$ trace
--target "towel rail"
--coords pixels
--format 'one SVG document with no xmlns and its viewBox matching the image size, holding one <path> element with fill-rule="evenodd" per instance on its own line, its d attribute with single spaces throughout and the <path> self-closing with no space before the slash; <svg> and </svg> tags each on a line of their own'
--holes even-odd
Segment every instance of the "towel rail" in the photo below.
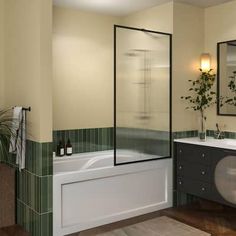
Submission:
<svg viewBox="0 0 236 236">
<path fill-rule="evenodd" d="M 23 110 L 30 112 L 31 112 L 31 107 L 27 107 L 29 108 L 23 108 Z"/>
<path fill-rule="evenodd" d="M 31 112 L 31 107 L 25 108 L 26 107 L 21 108 L 25 111 Z M 14 107 L 11 108 L 14 109 Z"/>
</svg>

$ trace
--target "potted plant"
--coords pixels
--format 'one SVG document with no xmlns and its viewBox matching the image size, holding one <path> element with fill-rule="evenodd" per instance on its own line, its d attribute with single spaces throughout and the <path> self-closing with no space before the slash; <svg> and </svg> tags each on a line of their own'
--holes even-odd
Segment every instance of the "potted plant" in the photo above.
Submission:
<svg viewBox="0 0 236 236">
<path fill-rule="evenodd" d="M 12 135 L 15 135 L 15 133 L 12 129 L 13 122 L 12 113 L 12 109 L 2 109 L 4 110 L 0 110 L 0 160 L 4 160 L 7 158 L 9 151 L 9 147 L 10 139 Z"/>
<path fill-rule="evenodd" d="M 190 80 L 188 81 L 192 84 L 188 91 L 192 93 L 192 94 L 187 96 L 183 96 L 180 98 L 186 100 L 189 104 L 189 106 L 185 108 L 188 109 L 192 109 L 195 111 L 199 112 L 199 137 L 201 141 L 206 141 L 206 118 L 207 120 L 205 113 L 206 109 L 216 103 L 216 92 L 212 91 L 212 88 L 214 84 L 216 76 L 213 72 L 212 74 L 212 69 L 206 72 L 201 69 L 200 70 L 201 73 L 200 76 L 197 80 Z"/>
</svg>

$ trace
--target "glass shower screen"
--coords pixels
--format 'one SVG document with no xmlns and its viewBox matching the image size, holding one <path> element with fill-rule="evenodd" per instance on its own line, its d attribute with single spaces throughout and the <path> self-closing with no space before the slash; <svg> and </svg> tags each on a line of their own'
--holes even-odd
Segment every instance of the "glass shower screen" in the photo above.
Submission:
<svg viewBox="0 0 236 236">
<path fill-rule="evenodd" d="M 171 61 L 171 36 L 170 34 L 116 25 L 114 29 L 115 43 L 115 71 L 114 75 L 115 79 L 115 130 L 114 134 L 115 154 L 115 165 L 166 158 L 171 157 Z"/>
</svg>

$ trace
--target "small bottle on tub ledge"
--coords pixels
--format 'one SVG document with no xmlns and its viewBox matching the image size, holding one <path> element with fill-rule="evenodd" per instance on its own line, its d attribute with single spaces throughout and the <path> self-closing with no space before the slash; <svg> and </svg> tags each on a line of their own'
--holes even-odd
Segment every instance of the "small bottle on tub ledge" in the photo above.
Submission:
<svg viewBox="0 0 236 236">
<path fill-rule="evenodd" d="M 57 156 L 62 157 L 65 155 L 65 146 L 64 146 L 62 141 L 61 140 L 57 146 Z"/>
<path fill-rule="evenodd" d="M 66 145 L 66 154 L 67 156 L 71 156 L 73 154 L 73 150 L 69 137 Z"/>
</svg>

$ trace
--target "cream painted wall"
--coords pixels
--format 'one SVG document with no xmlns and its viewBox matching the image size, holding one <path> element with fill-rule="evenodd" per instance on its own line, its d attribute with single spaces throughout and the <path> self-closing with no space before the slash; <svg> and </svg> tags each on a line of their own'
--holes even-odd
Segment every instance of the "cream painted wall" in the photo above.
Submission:
<svg viewBox="0 0 236 236">
<path fill-rule="evenodd" d="M 236 23 L 235 19 L 236 7 L 236 0 L 231 2 L 227 3 L 213 7 L 207 8 L 205 11 L 205 51 L 211 53 L 213 60 L 213 67 L 216 72 L 216 46 L 218 42 L 236 39 Z M 215 129 L 215 124 L 218 122 L 226 125 L 226 131 L 236 131 L 236 117 L 216 116 L 216 109 L 214 106 L 208 113 L 208 127 L 211 129 Z"/>
<path fill-rule="evenodd" d="M 121 21 L 122 24 L 127 25 L 134 27 L 141 28 L 145 28 L 151 30 L 165 32 L 169 33 L 173 33 L 173 4 L 171 1 L 170 3 L 159 5 L 155 7 L 141 11 L 135 13 L 128 16 L 122 18 Z"/>
<path fill-rule="evenodd" d="M 188 80 L 196 80 L 200 73 L 198 69 L 200 66 L 200 55 L 204 50 L 204 9 L 185 4 L 178 3 L 174 3 L 174 22 L 173 29 L 174 27 L 173 40 L 173 91 L 173 130 L 175 131 L 190 130 L 194 130 L 198 128 L 197 121 L 197 113 L 192 111 L 184 109 L 188 104 L 181 100 L 180 97 L 188 94 L 188 89 L 190 85 Z"/>
<path fill-rule="evenodd" d="M 145 34 L 142 32 L 118 30 L 117 32 L 117 36 L 123 36 L 125 40 L 123 44 L 118 45 L 119 56 L 118 59 L 121 58 L 120 63 L 117 68 L 117 94 L 119 98 L 117 105 L 117 125 L 123 127 L 141 128 L 155 130 L 168 131 L 169 129 L 169 81 L 169 37 L 165 36 Z M 130 15 L 121 19 L 121 24 L 128 26 L 147 29 L 157 31 L 173 33 L 173 3 L 168 3 L 142 11 Z M 150 51 L 146 55 L 146 60 L 149 64 L 148 66 L 151 71 L 151 73 L 145 76 L 147 84 L 146 86 L 146 99 L 144 95 L 144 86 L 141 84 L 144 80 L 144 76 L 142 70 L 140 70 L 143 66 L 144 55 L 139 54 L 136 58 L 126 56 L 127 53 L 132 52 L 133 49 L 144 49 Z M 148 119 L 142 119 L 144 107 L 146 107 Z M 128 68 L 136 66 L 130 70 Z M 143 103 L 145 99 L 147 104 Z M 121 42 L 120 38 L 117 42 Z"/>
<path fill-rule="evenodd" d="M 190 84 L 188 82 L 189 79 L 195 79 L 199 76 L 200 54 L 205 51 L 211 53 L 213 57 L 213 67 L 216 71 L 216 43 L 220 41 L 228 40 L 236 38 L 236 23 L 234 23 L 236 8 L 236 1 L 204 9 L 185 4 L 177 3 L 170 3 L 159 6 L 140 12 L 133 14 L 120 20 L 121 24 L 173 33 L 173 130 L 176 131 L 197 129 L 198 125 L 196 112 L 185 110 L 187 104 L 179 98 L 186 94 Z M 73 68 L 77 67 L 77 61 L 63 51 L 63 47 L 65 49 L 76 45 L 76 37 L 68 37 L 73 29 L 72 25 L 73 14 L 69 16 L 67 15 L 68 20 L 64 23 L 59 21 L 60 15 L 67 16 L 59 10 L 58 8 L 54 16 L 59 18 L 55 25 L 64 24 L 61 36 L 58 32 L 54 33 L 54 39 L 58 55 L 63 55 L 65 61 L 59 61 L 54 51 L 54 80 L 60 78 L 64 77 L 64 81 L 60 86 L 65 88 L 62 93 L 72 94 L 70 100 L 66 101 L 58 88 L 54 88 L 54 99 L 59 98 L 59 103 L 54 105 L 54 129 L 66 129 L 78 127 L 81 128 L 107 126 L 112 125 L 112 84 L 101 82 L 100 89 L 106 93 L 102 98 L 106 97 L 109 101 L 99 100 L 103 107 L 93 107 L 91 95 L 88 100 L 81 86 L 80 90 L 74 89 L 83 81 L 77 80 L 84 71 L 73 72 Z M 227 130 L 235 130 L 235 118 L 229 117 L 221 117 L 216 115 L 216 108 L 209 109 L 208 116 L 207 127 L 214 130 L 216 122 L 227 123 Z M 77 107 L 71 110 L 69 104 L 74 104 L 73 96 L 76 91 L 82 95 Z M 78 121 L 74 122 L 73 120 L 75 116 L 61 116 L 69 113 L 76 114 L 80 111 L 79 107 L 82 107 Z M 93 94 L 97 91 L 93 84 L 95 79 L 86 81 L 87 87 L 90 86 Z M 59 73 L 55 76 L 55 65 L 63 67 L 63 73 Z M 104 117 L 97 111 L 102 108 L 104 112 Z M 70 73 L 70 81 L 65 74 Z M 86 55 L 85 49 L 80 56 Z M 65 31 L 67 33 L 66 37 L 62 38 Z M 95 71 L 91 71 L 91 79 Z M 92 25 L 90 21 L 85 25 Z M 95 110 L 96 120 L 93 116 Z M 59 31 L 57 26 L 55 31 Z M 108 66 L 111 70 L 110 75 L 113 69 Z M 102 85 L 106 84 L 106 88 Z M 69 126 L 66 124 L 74 124 Z M 94 19 L 91 15 L 91 19 Z"/>
<path fill-rule="evenodd" d="M 19 1 L 13 0 L 7 0 L 5 3 L 5 85 L 5 106 L 10 107 L 15 105 L 32 106 L 32 111 L 28 115 L 28 125 L 29 139 L 45 142 L 52 140 L 52 119 L 51 66 L 51 32 L 52 0 L 23 0 Z"/>
<path fill-rule="evenodd" d="M 53 78 L 52 71 L 52 18 L 53 8 L 52 0 L 40 0 L 41 5 L 40 24 L 40 79 L 41 85 L 40 90 L 41 88 L 40 101 L 39 99 L 40 105 L 40 139 L 44 141 L 52 141 L 53 119 L 53 109 L 52 82 Z"/>
<path fill-rule="evenodd" d="M 1 109 L 4 105 L 4 0 L 0 0 L 0 107 Z"/>
<path fill-rule="evenodd" d="M 53 116 L 53 126 L 54 130 L 76 129 L 81 128 L 108 127 L 113 126 L 113 25 L 119 22 L 119 18 L 76 10 L 67 8 L 54 7 L 53 22 L 54 22 L 53 31 Z"/>
<path fill-rule="evenodd" d="M 136 13 L 122 19 L 120 18 L 84 12 L 67 8 L 54 7 L 53 61 L 54 63 L 53 70 L 54 77 L 53 80 L 53 114 L 54 130 L 102 127 L 106 127 L 113 126 L 113 24 L 117 23 L 137 27 L 142 27 L 159 31 L 169 32 L 173 32 L 173 4 L 169 3 Z M 157 127 L 153 123 L 150 128 Z"/>
</svg>

